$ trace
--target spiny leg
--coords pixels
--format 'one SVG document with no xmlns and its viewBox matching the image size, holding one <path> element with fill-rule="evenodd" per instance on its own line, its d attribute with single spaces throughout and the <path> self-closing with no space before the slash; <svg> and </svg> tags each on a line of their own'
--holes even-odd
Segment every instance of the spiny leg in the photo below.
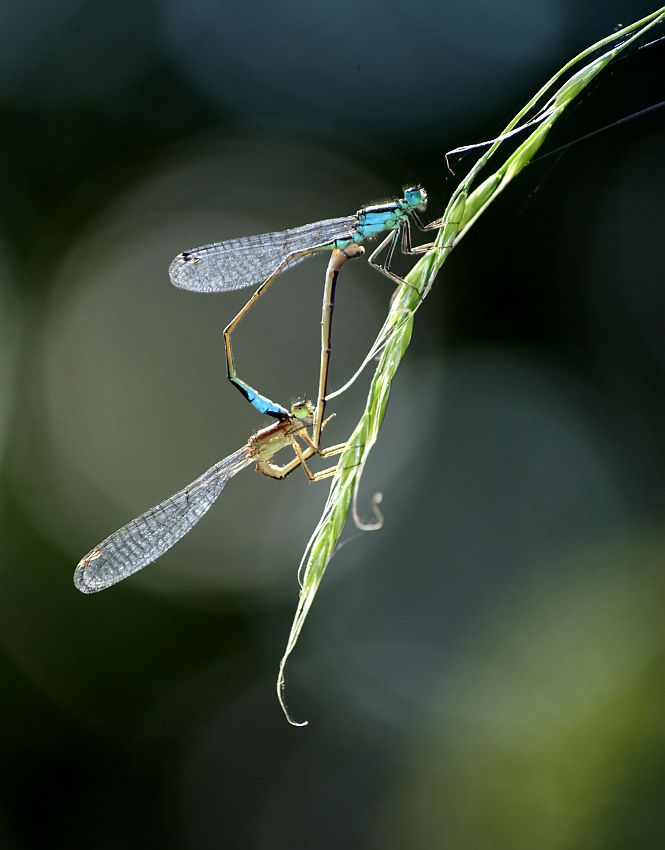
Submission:
<svg viewBox="0 0 665 850">
<path fill-rule="evenodd" d="M 306 432 L 297 435 L 312 449 L 312 453 L 316 454 L 321 457 L 329 457 L 340 453 L 346 447 L 347 443 L 339 443 L 324 449 L 320 448 L 316 448 L 313 444 L 312 439 Z M 324 425 L 327 420 L 325 420 Z"/>
<path fill-rule="evenodd" d="M 314 453 L 312 449 L 308 448 L 303 450 L 294 437 L 293 445 L 298 461 L 310 482 L 320 481 L 333 476 L 337 471 L 337 465 L 315 473 L 310 469 L 306 461 Z M 340 444 L 337 446 L 331 447 L 320 452 L 321 456 L 328 457 L 336 454 L 340 454 L 346 448 L 346 444 Z"/>
<path fill-rule="evenodd" d="M 417 246 L 413 246 L 411 236 L 410 222 L 407 220 L 401 226 L 401 253 L 408 256 L 423 254 L 433 248 L 435 243 L 432 242 Z M 422 230 L 425 226 L 421 226 L 422 224 L 418 218 L 418 223 Z"/>
<path fill-rule="evenodd" d="M 314 453 L 323 458 L 330 457 L 341 453 L 348 446 L 347 442 L 338 443 L 324 449 L 315 446 L 311 437 L 305 429 L 297 434 L 298 439 L 302 439 L 311 450 L 309 456 Z M 328 423 L 337 415 L 333 413 L 324 420 L 321 428 L 325 428 Z"/>
<path fill-rule="evenodd" d="M 433 221 L 428 224 L 424 224 L 415 210 L 412 210 L 409 215 L 411 220 L 415 223 L 417 227 L 421 232 L 425 232 L 433 230 L 438 230 L 444 222 L 442 217 Z"/>
<path fill-rule="evenodd" d="M 411 211 L 410 217 L 421 232 L 426 232 L 434 230 L 439 230 L 443 227 L 449 224 L 458 224 L 461 222 L 446 221 L 443 216 L 425 225 L 415 211 Z"/>
<path fill-rule="evenodd" d="M 414 291 L 420 302 L 421 296 L 417 288 L 398 275 L 385 265 L 381 265 L 377 260 L 378 255 L 389 246 L 388 262 L 391 261 L 394 250 L 395 243 L 399 235 L 399 231 L 395 230 L 388 235 L 371 254 L 368 259 L 368 263 L 375 269 L 399 286 L 405 285 Z M 404 223 L 400 229 L 408 228 L 408 224 Z"/>
<path fill-rule="evenodd" d="M 404 284 L 415 291 L 421 303 L 425 296 L 403 278 L 394 272 L 390 268 L 398 232 L 394 231 L 381 242 L 368 259 L 370 265 L 398 285 Z M 408 256 L 424 254 L 436 246 L 433 242 L 418 246 L 412 246 L 410 225 L 409 221 L 405 221 L 400 225 L 401 237 L 401 253 Z M 390 244 L 387 262 L 384 266 L 377 262 L 377 256 Z M 424 225 L 417 219 L 418 225 L 421 230 L 428 230 L 435 229 L 428 225 Z"/>
<path fill-rule="evenodd" d="M 402 252 L 406 254 L 418 255 L 436 247 L 436 242 L 414 247 L 411 244 L 411 235 L 410 228 L 406 227 L 402 234 Z M 444 222 L 443 218 L 437 220 L 425 226 L 414 211 L 411 216 L 421 231 L 430 231 L 436 229 L 440 229 L 448 224 L 454 224 L 460 222 Z M 450 252 L 456 244 L 455 237 L 448 244 L 441 245 L 438 249 L 439 252 Z M 420 299 L 421 303 L 425 300 L 433 284 L 433 280 L 430 280 Z"/>
<path fill-rule="evenodd" d="M 340 443 L 318 451 L 318 456 L 325 458 L 337 455 L 341 453 L 347 447 L 347 443 Z"/>
<path fill-rule="evenodd" d="M 417 255 L 425 253 L 435 247 L 436 243 L 432 242 L 417 246 L 412 246 L 410 223 L 409 220 L 402 225 L 402 239 L 401 250 L 404 255 Z M 440 230 L 444 223 L 442 218 L 425 226 L 420 219 L 412 211 L 411 216 L 420 231 L 425 232 L 433 230 Z M 448 245 L 441 246 L 442 249 L 453 247 L 454 243 Z M 455 222 L 445 222 L 446 224 Z"/>
</svg>

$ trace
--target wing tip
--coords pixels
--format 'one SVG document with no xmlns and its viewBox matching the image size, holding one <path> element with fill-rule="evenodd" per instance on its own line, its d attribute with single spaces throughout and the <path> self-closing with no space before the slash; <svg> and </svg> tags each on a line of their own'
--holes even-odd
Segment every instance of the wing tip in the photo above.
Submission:
<svg viewBox="0 0 665 850">
<path fill-rule="evenodd" d="M 187 274 L 194 266 L 201 262 L 201 257 L 198 256 L 195 251 L 183 251 L 174 258 L 169 267 L 169 275 L 173 285 L 180 288 L 192 289 L 192 284 L 191 276 Z"/>
<path fill-rule="evenodd" d="M 107 586 L 96 581 L 94 576 L 90 574 L 88 568 L 90 564 L 100 557 L 102 553 L 100 549 L 94 549 L 79 562 L 75 570 L 73 578 L 73 582 L 76 589 L 85 594 L 89 594 L 97 592 L 103 589 Z"/>
</svg>

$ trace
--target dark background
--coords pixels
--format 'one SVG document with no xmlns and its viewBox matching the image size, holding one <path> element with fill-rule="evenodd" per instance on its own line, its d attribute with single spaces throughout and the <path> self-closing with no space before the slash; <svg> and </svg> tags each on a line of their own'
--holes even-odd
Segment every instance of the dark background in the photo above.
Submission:
<svg viewBox="0 0 665 850">
<path fill-rule="evenodd" d="M 451 850 L 641 850 L 659 845 L 664 755 L 662 728 L 663 288 L 664 111 L 652 112 L 536 162 L 497 201 L 448 262 L 417 319 L 413 342 L 395 382 L 381 439 L 366 474 L 362 502 L 384 491 L 385 529 L 349 540 L 332 562 L 288 671 L 288 701 L 307 729 L 288 727 L 275 700 L 274 681 L 297 599 L 296 566 L 328 492 L 296 475 L 280 484 L 245 471 L 191 536 L 146 572 L 99 596 L 81 597 L 70 584 L 74 565 L 97 541 L 234 450 L 264 423 L 225 382 L 221 330 L 248 293 L 204 297 L 172 288 L 167 263 L 185 247 L 346 214 L 420 180 L 431 192 L 430 217 L 438 216 L 456 181 L 444 167 L 445 150 L 492 137 L 550 74 L 587 45 L 652 10 L 635 2 L 365 3 L 83 2 L 33 3 L 5 0 L 0 8 L 3 48 L 0 57 L 0 512 L 1 848 L 161 848 L 444 848 Z M 282 402 L 316 387 L 322 258 L 304 264 L 280 281 L 236 334 L 240 374 Z M 599 77 L 552 133 L 542 154 L 663 99 L 663 46 L 628 53 Z M 385 314 L 390 285 L 358 261 L 341 276 L 335 324 L 333 386 L 342 383 L 363 357 Z M 337 403 L 330 439 L 344 439 L 362 408 L 367 375 Z"/>
</svg>

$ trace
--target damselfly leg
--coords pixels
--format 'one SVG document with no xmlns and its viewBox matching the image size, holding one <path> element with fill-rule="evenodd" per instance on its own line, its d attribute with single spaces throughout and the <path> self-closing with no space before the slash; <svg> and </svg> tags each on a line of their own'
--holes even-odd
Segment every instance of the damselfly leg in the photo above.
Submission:
<svg viewBox="0 0 665 850">
<path fill-rule="evenodd" d="M 266 292 L 272 284 L 287 267 L 326 247 L 326 243 L 322 245 L 316 245 L 309 248 L 289 253 L 268 277 L 261 284 L 242 308 L 224 329 L 223 334 L 225 346 L 227 373 L 228 379 L 253 406 L 261 412 L 276 418 L 282 418 L 288 415 L 288 411 L 280 405 L 262 395 L 244 381 L 238 377 L 231 343 L 231 335 L 244 317 Z"/>
</svg>

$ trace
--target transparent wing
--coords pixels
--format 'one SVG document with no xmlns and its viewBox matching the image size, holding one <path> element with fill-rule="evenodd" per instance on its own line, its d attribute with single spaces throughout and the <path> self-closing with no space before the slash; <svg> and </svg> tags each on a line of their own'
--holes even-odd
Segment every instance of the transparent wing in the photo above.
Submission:
<svg viewBox="0 0 665 850">
<path fill-rule="evenodd" d="M 172 283 L 179 288 L 204 292 L 230 291 L 250 286 L 257 286 L 270 276 L 284 259 L 293 252 L 324 246 L 338 239 L 350 238 L 357 222 L 357 215 L 326 220 L 292 229 L 215 243 L 183 252 L 172 261 L 169 272 Z M 288 264 L 286 268 L 292 267 L 307 257 L 303 257 Z"/>
<path fill-rule="evenodd" d="M 246 446 L 214 465 L 186 487 L 160 504 L 147 511 L 108 537 L 80 561 L 74 573 L 74 584 L 82 593 L 93 593 L 107 588 L 133 574 L 154 561 L 168 550 L 190 530 L 209 509 L 219 496 L 229 480 L 253 461 Z"/>
</svg>

